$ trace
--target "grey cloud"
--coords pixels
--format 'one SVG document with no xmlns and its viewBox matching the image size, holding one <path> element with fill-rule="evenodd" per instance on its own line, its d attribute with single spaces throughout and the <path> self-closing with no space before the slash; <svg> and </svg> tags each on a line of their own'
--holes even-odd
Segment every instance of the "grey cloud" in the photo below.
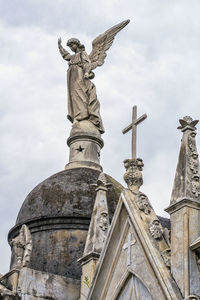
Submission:
<svg viewBox="0 0 200 300">
<path fill-rule="evenodd" d="M 142 189 L 149 197 L 158 214 L 164 214 L 163 209 L 168 205 L 177 161 L 181 135 L 176 129 L 180 117 L 189 114 L 194 118 L 199 118 L 199 48 L 199 2 L 147 0 L 125 1 L 101 1 L 101 5 L 96 1 L 64 1 L 15 0 L 11 1 L 1 1 L 0 26 L 1 45 L 0 50 L 0 88 L 1 144 L 0 152 L 1 224 L 0 231 L 1 243 L 0 272 L 4 273 L 8 270 L 9 258 L 6 234 L 14 223 L 18 212 L 27 194 L 40 182 L 50 175 L 63 169 L 68 159 L 68 150 L 65 142 L 70 130 L 70 124 L 66 119 L 67 96 L 66 83 L 66 65 L 57 51 L 57 37 L 61 36 L 64 44 L 69 37 L 76 36 L 83 42 L 90 52 L 92 39 L 105 30 L 124 19 L 131 18 L 132 22 L 117 36 L 104 65 L 96 71 L 95 81 L 106 132 L 103 136 L 105 143 L 102 153 L 102 163 L 104 171 L 123 183 L 123 160 L 130 157 L 130 134 L 123 136 L 121 130 L 130 123 L 132 106 L 137 103 L 139 115 L 147 112 L 148 118 L 138 129 L 138 155 L 144 159 L 144 184 Z"/>
</svg>

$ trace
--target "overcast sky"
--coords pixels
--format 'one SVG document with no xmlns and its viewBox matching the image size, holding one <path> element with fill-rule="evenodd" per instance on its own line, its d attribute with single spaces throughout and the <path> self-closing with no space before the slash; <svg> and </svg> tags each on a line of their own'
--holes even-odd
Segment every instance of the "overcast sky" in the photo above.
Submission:
<svg viewBox="0 0 200 300">
<path fill-rule="evenodd" d="M 138 128 L 138 157 L 142 158 L 145 164 L 143 173 L 144 183 L 142 189 L 148 196 L 157 214 L 167 216 L 163 210 L 168 206 L 178 157 L 181 135 L 177 129 L 178 119 L 190 114 L 194 119 L 200 119 L 200 54 L 200 24 L 199 19 L 200 1 L 196 0 L 100 0 L 69 1 L 65 0 L 0 0 L 0 105 L 1 124 L 0 171 L 1 175 L 0 186 L 1 191 L 0 230 L 0 273 L 8 272 L 10 257 L 10 251 L 7 242 L 7 233 L 14 224 L 19 210 L 27 194 L 39 183 L 51 175 L 62 170 L 68 161 L 68 150 L 66 144 L 71 125 L 66 118 L 67 110 L 66 63 L 61 57 L 57 48 L 57 38 L 61 36 L 64 46 L 68 38 L 75 37 L 80 39 L 90 54 L 92 40 L 99 34 L 116 24 L 126 19 L 131 19 L 129 25 L 118 34 L 103 66 L 95 70 L 96 76 L 94 81 L 101 106 L 101 112 L 106 132 L 103 136 L 105 144 L 101 154 L 101 161 L 104 171 L 122 183 L 124 171 L 123 160 L 131 157 L 131 140 L 130 133 L 123 136 L 121 132 L 131 121 L 132 105 L 138 105 L 138 116 L 147 113 L 148 117 Z M 197 134 L 197 145 L 200 144 L 199 136 Z"/>
</svg>

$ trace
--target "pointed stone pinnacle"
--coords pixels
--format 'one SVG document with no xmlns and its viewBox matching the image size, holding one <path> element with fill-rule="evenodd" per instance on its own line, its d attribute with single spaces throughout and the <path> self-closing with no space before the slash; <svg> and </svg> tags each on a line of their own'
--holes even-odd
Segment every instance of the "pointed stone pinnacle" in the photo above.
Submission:
<svg viewBox="0 0 200 300">
<path fill-rule="evenodd" d="M 198 120 L 193 120 L 191 117 L 187 116 L 179 120 L 181 126 L 177 127 L 183 132 L 183 135 L 181 145 L 177 167 L 176 172 L 172 194 L 171 199 L 171 204 L 175 203 L 183 199 L 193 199 L 200 202 L 200 185 L 199 166 L 199 162 L 195 139 L 196 133 L 195 131 L 196 129 L 195 125 L 198 123 Z"/>
<path fill-rule="evenodd" d="M 102 188 L 107 190 L 107 187 L 108 189 L 111 185 L 112 187 L 112 184 L 108 182 L 106 177 L 104 173 L 102 172 L 101 172 L 97 180 L 97 183 L 95 184 L 90 184 L 93 186 L 97 187 L 96 191 L 97 190 Z"/>
<path fill-rule="evenodd" d="M 107 180 L 105 174 L 102 172 L 101 172 L 98 178 L 97 182 L 97 186 L 102 186 L 102 185 L 106 187 L 107 185 Z"/>
</svg>

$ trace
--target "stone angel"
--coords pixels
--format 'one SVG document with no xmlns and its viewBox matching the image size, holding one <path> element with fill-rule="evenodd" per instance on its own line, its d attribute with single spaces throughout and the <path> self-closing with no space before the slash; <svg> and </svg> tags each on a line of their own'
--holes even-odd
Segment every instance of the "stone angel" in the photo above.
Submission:
<svg viewBox="0 0 200 300">
<path fill-rule="evenodd" d="M 58 47 L 63 59 L 69 61 L 69 67 L 67 73 L 68 99 L 68 119 L 74 124 L 83 120 L 88 120 L 94 124 L 98 129 L 100 133 L 104 133 L 103 123 L 100 114 L 100 104 L 97 98 L 95 84 L 90 80 L 94 78 L 94 74 L 93 70 L 97 67 L 103 65 L 106 56 L 106 52 L 111 46 L 117 33 L 125 27 L 129 23 L 129 19 L 114 26 L 93 40 L 91 53 L 88 55 L 85 50 L 85 47 L 78 39 L 74 38 L 69 39 L 66 44 L 74 54 L 70 54 L 67 50 L 62 47 L 61 42 L 61 38 L 58 39 Z"/>
</svg>

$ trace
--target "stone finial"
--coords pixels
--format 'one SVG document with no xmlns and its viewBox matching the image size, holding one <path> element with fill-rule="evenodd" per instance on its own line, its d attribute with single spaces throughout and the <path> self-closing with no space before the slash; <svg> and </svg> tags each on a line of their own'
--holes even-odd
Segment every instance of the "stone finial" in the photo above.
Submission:
<svg viewBox="0 0 200 300">
<path fill-rule="evenodd" d="M 190 199 L 200 200 L 200 183 L 199 166 L 199 162 L 195 139 L 196 133 L 196 128 L 195 126 L 198 122 L 198 120 L 193 120 L 191 117 L 187 116 L 179 120 L 181 126 L 177 127 L 183 132 L 183 135 L 179 157 L 176 173 L 174 183 L 171 199 L 171 204 L 175 203 L 185 198 Z"/>
<path fill-rule="evenodd" d="M 198 120 L 193 120 L 190 116 L 186 116 L 182 119 L 179 119 L 179 121 L 181 125 L 181 126 L 178 127 L 179 130 L 180 128 L 183 133 L 186 130 L 190 130 L 195 131 L 196 129 L 195 125 L 200 121 Z"/>
<path fill-rule="evenodd" d="M 99 188 L 103 188 L 107 190 L 107 188 L 111 186 L 112 184 L 108 182 L 106 177 L 104 173 L 102 173 L 104 172 L 100 173 L 99 178 L 98 176 L 97 184 L 94 185 L 98 188 L 95 190 L 98 190 Z"/>
<path fill-rule="evenodd" d="M 124 165 L 126 169 L 126 171 L 124 175 L 124 179 L 127 184 L 128 188 L 133 192 L 138 193 L 139 191 L 140 186 L 143 184 L 142 170 L 144 165 L 142 159 L 138 158 L 136 159 L 128 159 L 124 160 Z"/>
</svg>

